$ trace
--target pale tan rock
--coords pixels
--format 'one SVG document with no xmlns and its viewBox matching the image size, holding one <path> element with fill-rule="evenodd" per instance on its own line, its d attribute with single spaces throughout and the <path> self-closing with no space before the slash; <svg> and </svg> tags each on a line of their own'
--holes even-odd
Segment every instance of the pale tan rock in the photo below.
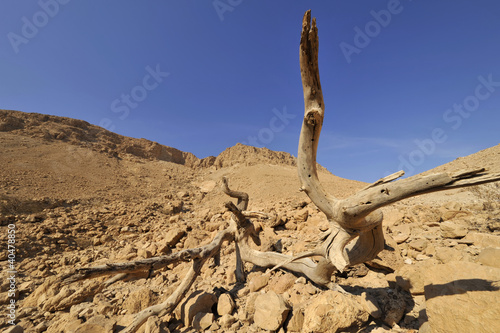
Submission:
<svg viewBox="0 0 500 333">
<path fill-rule="evenodd" d="M 73 333 L 113 333 L 116 324 L 116 320 L 107 318 L 103 315 L 98 315 L 93 317 L 88 320 L 82 325 L 77 328 Z"/>
<path fill-rule="evenodd" d="M 298 211 L 294 213 L 293 217 L 295 221 L 299 222 L 303 222 L 307 221 L 309 215 L 309 211 L 306 206 Z"/>
<path fill-rule="evenodd" d="M 128 311 L 128 313 L 136 313 L 154 304 L 155 299 L 153 291 L 148 287 L 144 287 L 131 293 L 125 300 L 122 306 L 122 308 Z"/>
<path fill-rule="evenodd" d="M 24 330 L 21 326 L 17 325 L 13 326 L 12 326 L 5 330 L 4 333 L 23 333 L 24 331 Z"/>
<path fill-rule="evenodd" d="M 214 320 L 214 314 L 212 313 L 199 312 L 194 316 L 192 325 L 195 329 L 199 331 L 203 331 L 207 329 L 213 324 Z"/>
<path fill-rule="evenodd" d="M 249 283 L 248 285 L 250 290 L 250 292 L 255 292 L 263 288 L 268 285 L 269 279 L 269 275 L 267 274 L 261 274 L 263 275 L 258 275 L 252 278 Z"/>
<path fill-rule="evenodd" d="M 407 224 L 398 224 L 400 225 L 390 227 L 391 233 L 392 231 L 392 236 L 397 243 L 397 244 L 401 244 L 409 238 L 411 230 L 409 225 Z"/>
<path fill-rule="evenodd" d="M 407 245 L 411 246 L 409 247 L 419 252 L 422 252 L 426 247 L 428 243 L 429 242 L 425 239 L 420 238 L 412 241 Z"/>
<path fill-rule="evenodd" d="M 500 268 L 500 248 L 485 248 L 485 249 L 481 251 L 477 258 L 478 262 L 484 265 L 493 267 Z"/>
<path fill-rule="evenodd" d="M 470 261 L 470 256 L 466 253 L 455 248 L 451 247 L 437 247 L 436 249 L 436 253 L 434 257 L 441 263 L 446 263 L 454 261 Z"/>
<path fill-rule="evenodd" d="M 91 302 L 81 302 L 83 303 L 76 304 L 72 306 L 71 305 L 70 312 L 69 312 L 72 316 L 77 317 L 83 312 L 89 309 L 91 310 L 90 313 L 94 312 L 93 311 L 93 307 L 96 306 Z"/>
<path fill-rule="evenodd" d="M 447 221 L 440 223 L 440 225 L 441 233 L 443 238 L 452 238 L 450 239 L 462 238 L 467 235 L 468 231 L 466 227 L 462 224 L 457 222 Z"/>
<path fill-rule="evenodd" d="M 198 290 L 192 293 L 181 305 L 176 308 L 176 313 L 179 318 L 183 321 L 186 327 L 190 326 L 195 315 L 200 312 L 210 313 L 212 307 L 217 301 L 217 297 L 213 294 Z"/>
<path fill-rule="evenodd" d="M 150 316 L 144 325 L 144 333 L 168 333 L 169 331 L 166 325 L 161 319 L 156 316 Z"/>
<path fill-rule="evenodd" d="M 140 248 L 139 250 L 138 248 L 137 254 L 139 257 L 146 258 L 151 258 L 153 255 L 154 254 L 150 251 L 146 249 L 142 248 Z"/>
<path fill-rule="evenodd" d="M 61 286 L 61 281 L 57 279 L 57 276 L 52 276 L 45 280 L 45 282 L 41 285 L 30 295 L 25 300 L 24 306 L 28 307 L 37 306 L 46 311 L 54 312 L 55 311 L 62 311 L 71 308 L 71 305 L 78 304 L 101 291 L 104 287 L 101 281 L 94 280 L 90 280 L 69 285 Z"/>
<path fill-rule="evenodd" d="M 255 311 L 253 320 L 257 326 L 263 329 L 274 331 L 279 329 L 286 319 L 289 312 L 289 307 L 281 295 L 279 295 L 272 291 L 267 293 L 258 295 L 255 301 Z"/>
<path fill-rule="evenodd" d="M 500 274 L 500 269 L 469 262 L 452 262 L 437 266 L 426 275 L 425 284 L 426 311 L 431 329 L 433 333 L 454 332 L 495 333 L 500 326 L 500 307 L 496 306 L 500 297 L 500 290 L 498 284 L 498 278 Z"/>
<path fill-rule="evenodd" d="M 82 325 L 82 320 L 76 318 L 68 313 L 65 313 L 56 319 L 52 321 L 46 332 L 47 333 L 52 333 L 73 332 Z"/>
<path fill-rule="evenodd" d="M 253 292 L 248 295 L 244 311 L 243 311 L 241 316 L 239 316 L 241 320 L 252 322 L 253 320 L 254 314 L 256 310 L 255 307 L 255 301 L 256 299 L 260 294 L 261 293 Z"/>
<path fill-rule="evenodd" d="M 342 330 L 359 328 L 367 322 L 369 318 L 369 314 L 365 311 L 363 307 L 357 300 L 355 296 L 342 294 L 342 293 L 330 290 L 327 290 L 314 298 L 310 304 L 306 307 L 304 317 L 303 332 L 341 332 Z"/>
<path fill-rule="evenodd" d="M 491 247 L 496 248 L 500 248 L 500 236 L 483 233 L 477 232 L 469 232 L 463 239 L 463 240 L 472 242 L 474 245 L 480 248 L 486 248 Z"/>
<path fill-rule="evenodd" d="M 231 296 L 227 293 L 224 293 L 219 296 L 217 306 L 217 312 L 219 315 L 232 314 L 233 311 L 235 307 L 235 303 Z"/>
<path fill-rule="evenodd" d="M 227 331 L 227 329 L 231 327 L 236 321 L 236 318 L 233 316 L 229 314 L 225 314 L 219 318 L 218 322 L 221 327 Z"/>
<path fill-rule="evenodd" d="M 379 318 L 382 316 L 382 312 L 375 297 L 365 292 L 363 292 L 361 296 L 361 300 L 360 302 L 361 304 L 364 308 L 366 312 L 370 314 L 373 318 Z"/>
<path fill-rule="evenodd" d="M 282 294 L 291 288 L 294 284 L 297 277 L 291 273 L 285 272 L 285 273 L 276 278 L 272 279 L 269 283 L 269 289 L 277 293 L 278 294 Z"/>
<path fill-rule="evenodd" d="M 395 272 L 396 283 L 403 289 L 409 291 L 413 295 L 420 295 L 424 293 L 425 280 L 425 276 L 426 272 L 431 271 L 435 268 L 436 263 L 432 260 L 427 260 L 425 261 L 419 262 L 414 265 L 405 265 L 403 266 Z"/>
<path fill-rule="evenodd" d="M 375 268 L 380 269 L 391 272 L 393 272 L 405 264 L 404 263 L 400 248 L 397 241 L 394 238 L 387 234 L 385 234 L 385 241 L 386 243 L 383 250 L 378 254 L 376 258 L 371 261 L 366 263 L 368 265 Z"/>
<path fill-rule="evenodd" d="M 176 245 L 179 241 L 185 234 L 185 231 L 180 229 L 181 228 L 176 228 L 169 230 L 165 236 L 164 242 L 169 246 L 172 247 Z"/>
<path fill-rule="evenodd" d="M 304 310 L 299 308 L 293 308 L 291 315 L 286 325 L 286 331 L 291 332 L 301 332 L 303 326 L 304 318 Z"/>
</svg>

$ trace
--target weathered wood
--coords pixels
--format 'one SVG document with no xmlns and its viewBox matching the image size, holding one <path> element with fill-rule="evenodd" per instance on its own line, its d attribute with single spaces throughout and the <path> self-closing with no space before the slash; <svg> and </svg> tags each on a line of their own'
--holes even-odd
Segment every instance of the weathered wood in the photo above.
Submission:
<svg viewBox="0 0 500 333">
<path fill-rule="evenodd" d="M 222 182 L 222 189 L 224 193 L 231 197 L 239 199 L 238 200 L 237 205 L 239 212 L 247 210 L 249 198 L 247 193 L 230 190 L 229 187 L 228 181 L 226 177 L 222 177 L 221 184 Z"/>
<path fill-rule="evenodd" d="M 487 174 L 484 169 L 466 170 L 453 175 L 445 173 L 425 176 L 417 176 L 397 181 L 405 172 L 400 171 L 367 186 L 357 193 L 341 201 L 326 192 L 319 181 L 316 168 L 316 159 L 318 142 L 323 123 L 325 109 L 319 76 L 318 55 L 318 39 L 316 23 L 314 17 L 311 24 L 311 14 L 308 10 L 303 17 L 300 47 L 300 61 L 305 111 L 300 135 L 297 161 L 299 178 L 302 190 L 309 196 L 312 201 L 326 216 L 330 224 L 331 232 L 320 248 L 311 252 L 316 253 L 324 253 L 334 267 L 341 271 L 346 267 L 371 260 L 384 248 L 384 237 L 381 226 L 383 219 L 382 213 L 377 209 L 406 198 L 433 192 L 481 184 L 500 180 L 500 174 Z"/>
<path fill-rule="evenodd" d="M 324 190 L 319 181 L 316 168 L 316 155 L 319 138 L 323 122 L 324 110 L 324 105 L 322 91 L 319 77 L 318 60 L 318 39 L 316 22 L 313 18 L 311 26 L 311 14 L 310 10 L 305 13 L 302 23 L 302 30 L 300 44 L 300 64 L 305 106 L 305 112 L 299 142 L 297 164 L 299 177 L 301 184 L 301 190 L 305 192 L 322 212 L 330 219 L 333 215 L 333 209 L 331 203 L 331 196 Z"/>
<path fill-rule="evenodd" d="M 171 264 L 183 261 L 186 262 L 197 259 L 202 259 L 208 256 L 212 256 L 211 252 L 213 247 L 225 240 L 232 239 L 234 236 L 235 228 L 229 228 L 219 232 L 209 244 L 197 248 L 187 249 L 168 255 L 121 263 L 111 263 L 94 267 L 80 268 L 61 277 L 63 284 L 69 284 L 81 280 L 124 273 L 128 274 L 148 270 L 157 270 Z"/>
</svg>

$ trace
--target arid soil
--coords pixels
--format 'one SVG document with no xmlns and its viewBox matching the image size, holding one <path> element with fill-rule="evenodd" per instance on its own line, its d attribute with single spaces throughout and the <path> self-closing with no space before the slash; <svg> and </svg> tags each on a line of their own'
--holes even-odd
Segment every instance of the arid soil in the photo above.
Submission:
<svg viewBox="0 0 500 333">
<path fill-rule="evenodd" d="M 233 189 L 247 192 L 250 197 L 249 211 L 277 212 L 278 220 L 271 224 L 265 219 L 252 220 L 260 231 L 261 249 L 296 254 L 309 250 L 328 225 L 323 215 L 300 189 L 294 159 L 290 154 L 236 144 L 218 156 L 199 159 L 193 155 L 143 139 L 126 138 L 80 120 L 0 109 L 0 236 L 1 242 L 0 329 L 20 332 L 118 332 L 130 323 L 134 313 L 164 300 L 178 286 L 190 263 L 182 263 L 154 271 L 144 271 L 107 284 L 108 276 L 60 286 L 59 275 L 78 268 L 159 256 L 209 243 L 217 232 L 228 226 L 230 215 L 222 204 L 230 199 L 220 190 L 219 181 L 225 175 Z M 219 266 L 212 260 L 202 269 L 202 273 L 174 313 L 161 317 L 151 317 L 139 332 L 386 332 L 500 332 L 500 186 L 499 182 L 490 184 L 414 197 L 384 208 L 385 250 L 372 262 L 356 266 L 332 277 L 347 293 L 322 289 L 304 278 L 283 270 L 266 273 L 265 269 L 246 264 L 247 283 L 237 283 L 235 276 L 235 248 L 233 243 L 223 245 Z M 500 172 L 500 144 L 469 156 L 463 157 L 428 172 L 451 172 L 482 167 Z M 321 183 L 333 195 L 340 198 L 348 196 L 367 184 L 340 178 L 318 166 Z M 15 297 L 11 297 L 8 249 L 9 232 L 15 228 Z M 15 298 L 15 326 L 9 323 L 9 306 Z"/>
</svg>

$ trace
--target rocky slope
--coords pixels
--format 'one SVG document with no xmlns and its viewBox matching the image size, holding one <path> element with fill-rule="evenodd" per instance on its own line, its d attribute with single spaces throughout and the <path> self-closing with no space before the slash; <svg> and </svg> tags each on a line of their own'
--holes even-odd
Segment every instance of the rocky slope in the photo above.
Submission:
<svg viewBox="0 0 500 333">
<path fill-rule="evenodd" d="M 14 225 L 16 232 L 16 324 L 27 332 L 117 332 L 130 323 L 133 313 L 163 301 L 178 285 L 189 267 L 187 262 L 154 271 L 140 273 L 104 286 L 105 277 L 62 286 L 58 284 L 57 276 L 74 268 L 146 258 L 207 244 L 216 233 L 228 225 L 229 215 L 221 205 L 228 200 L 216 184 L 222 176 L 228 177 L 232 188 L 249 192 L 251 209 L 277 213 L 277 222 L 270 224 L 266 219 L 255 219 L 254 223 L 260 229 L 261 249 L 295 254 L 306 250 L 328 226 L 323 216 L 299 188 L 294 158 L 287 154 L 240 145 L 229 148 L 217 157 L 198 160 L 195 156 L 142 139 L 125 138 L 84 122 L 72 119 L 0 110 L 0 212 L 1 244 L 7 244 L 9 225 Z M 234 274 L 235 261 L 234 244 L 223 245 L 220 265 L 208 264 L 174 314 L 151 318 L 139 332 L 263 332 L 267 331 L 314 332 L 494 332 L 500 327 L 498 307 L 491 305 L 498 302 L 500 267 L 500 187 L 497 183 L 411 198 L 384 209 L 384 229 L 387 240 L 386 249 L 372 262 L 360 265 L 333 277 L 349 294 L 323 290 L 302 277 L 283 271 L 265 274 L 265 270 L 247 264 L 247 284 L 237 284 Z M 500 145 L 454 161 L 429 172 L 450 171 L 482 165 L 492 168 L 500 167 Z M 367 185 L 337 177 L 322 169 L 319 176 L 326 189 L 336 197 L 344 197 Z M 7 251 L 1 251 L 0 303 L 4 312 L 11 301 Z M 2 329 L 10 327 L 6 311 L 0 323 Z"/>
</svg>

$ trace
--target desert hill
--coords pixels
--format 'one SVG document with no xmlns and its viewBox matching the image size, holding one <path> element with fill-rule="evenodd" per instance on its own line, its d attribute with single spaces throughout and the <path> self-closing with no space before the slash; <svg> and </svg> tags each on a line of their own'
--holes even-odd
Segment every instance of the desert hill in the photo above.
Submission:
<svg viewBox="0 0 500 333">
<path fill-rule="evenodd" d="M 17 323 L 24 331 L 49 332 L 116 332 L 130 323 L 133 313 L 164 300 L 180 282 L 189 267 L 189 262 L 121 279 L 100 290 L 105 278 L 93 279 L 52 291 L 58 275 L 75 268 L 158 256 L 208 243 L 217 231 L 227 227 L 229 216 L 222 204 L 230 199 L 221 192 L 217 182 L 225 175 L 233 189 L 245 191 L 250 195 L 249 210 L 257 210 L 276 216 L 275 220 L 255 219 L 262 242 L 260 249 L 294 254 L 306 251 L 328 225 L 323 216 L 299 188 L 295 159 L 290 154 L 236 144 L 215 157 L 199 159 L 194 155 L 144 139 L 127 138 L 80 120 L 37 114 L 0 110 L 0 223 L 2 244 L 7 244 L 7 225 L 16 225 Z M 438 332 L 444 327 L 475 325 L 496 329 L 500 315 L 487 306 L 498 299 L 498 287 L 489 283 L 480 288 L 474 283 L 500 276 L 500 186 L 498 182 L 464 189 L 434 193 L 405 200 L 384 208 L 384 230 L 388 247 L 374 261 L 334 275 L 335 280 L 353 295 L 350 301 L 337 304 L 335 313 L 346 321 L 345 329 L 354 332 L 428 332 L 430 326 Z M 200 325 L 213 332 L 262 332 L 254 319 L 256 296 L 273 292 L 281 295 L 291 309 L 285 323 L 280 322 L 285 331 L 321 331 L 321 307 L 328 292 L 301 278 L 281 270 L 265 275 L 265 270 L 247 265 L 247 284 L 236 284 L 234 273 L 234 247 L 232 243 L 222 249 L 221 264 L 203 267 L 202 274 L 190 291 L 201 290 L 222 303 L 221 295 L 230 295 L 235 304 L 225 315 L 209 305 L 201 311 L 213 319 L 193 323 L 195 313 L 188 318 L 180 312 L 156 320 L 173 332 L 196 332 L 192 325 Z M 500 144 L 426 172 L 451 172 L 483 166 L 492 170 L 500 169 Z M 340 178 L 319 166 L 319 177 L 324 187 L 335 197 L 344 197 L 367 185 L 361 182 Z M 1 266 L 0 301 L 3 307 L 9 301 L 8 272 Z M 443 286 L 446 297 L 438 297 L 440 290 L 428 289 L 434 285 Z M 0 328 L 7 327 L 7 317 L 3 315 Z M 5 250 L 0 255 L 3 264 L 7 261 Z M 151 322 L 146 330 L 155 333 Z"/>
</svg>

